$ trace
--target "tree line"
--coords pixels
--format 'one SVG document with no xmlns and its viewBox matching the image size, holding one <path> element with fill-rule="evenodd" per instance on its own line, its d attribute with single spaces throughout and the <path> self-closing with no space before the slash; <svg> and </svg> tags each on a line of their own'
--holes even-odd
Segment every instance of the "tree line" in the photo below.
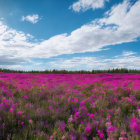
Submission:
<svg viewBox="0 0 140 140">
<path fill-rule="evenodd" d="M 116 68 L 116 69 L 100 70 L 94 70 L 90 71 L 82 70 L 78 70 L 74 71 L 70 70 L 55 70 L 57 69 L 49 70 L 39 71 L 33 70 L 29 71 L 17 70 L 4 69 L 0 68 L 0 72 L 9 73 L 47 73 L 62 74 L 89 74 L 104 73 L 140 73 L 140 70 L 132 69 L 121 68 L 121 69 Z"/>
</svg>

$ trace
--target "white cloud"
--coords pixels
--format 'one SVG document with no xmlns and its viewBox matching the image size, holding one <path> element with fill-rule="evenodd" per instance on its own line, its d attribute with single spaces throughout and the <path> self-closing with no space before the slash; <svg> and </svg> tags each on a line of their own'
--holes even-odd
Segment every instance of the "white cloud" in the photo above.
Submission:
<svg viewBox="0 0 140 140">
<path fill-rule="evenodd" d="M 5 68 L 15 69 L 22 70 L 43 70 L 50 69 L 48 70 L 56 69 L 60 70 L 64 69 L 69 70 L 89 70 L 89 71 L 94 69 L 94 70 L 98 69 L 102 70 L 103 69 L 123 68 L 134 69 L 140 69 L 140 57 L 138 56 L 130 55 L 132 56 L 127 56 L 119 55 L 119 57 L 117 56 L 115 56 L 111 58 L 106 59 L 108 58 L 96 57 L 73 57 L 68 59 L 58 58 L 46 63 L 45 62 L 41 62 L 31 61 L 29 66 L 28 64 L 21 65 L 17 63 L 16 62 L 13 66 L 12 64 L 10 65 L 6 64 L 0 65 L 1 66 Z"/>
<path fill-rule="evenodd" d="M 104 7 L 105 2 L 108 2 L 110 0 L 78 0 L 77 2 L 73 3 L 74 4 L 69 7 L 74 10 L 76 12 L 85 11 L 92 8 L 93 10 Z"/>
<path fill-rule="evenodd" d="M 136 52 L 130 51 L 123 51 L 121 55 L 116 55 L 115 58 L 126 57 L 132 56 L 132 55 L 136 54 Z"/>
<path fill-rule="evenodd" d="M 106 11 L 106 15 L 102 18 L 94 20 L 89 24 L 84 25 L 77 29 L 73 31 L 72 31 L 70 35 L 66 34 L 62 34 L 55 36 L 54 36 L 47 40 L 39 41 L 36 43 L 31 41 L 32 37 L 32 36 L 23 32 L 12 29 L 7 26 L 1 21 L 0 22 L 0 55 L 1 59 L 4 55 L 5 60 L 9 61 L 9 63 L 11 58 L 14 61 L 19 60 L 16 62 L 20 63 L 19 59 L 22 60 L 21 62 L 29 61 L 31 57 L 32 58 L 47 58 L 64 54 L 69 54 L 85 52 L 92 52 L 99 51 L 103 50 L 105 46 L 119 44 L 127 42 L 131 42 L 136 40 L 136 38 L 140 36 L 140 11 L 139 13 L 140 5 L 140 0 L 137 1 L 134 5 L 130 6 L 130 2 L 125 0 L 124 2 L 119 4 L 120 5 L 113 6 L 113 8 L 107 12 Z M 122 59 L 126 61 L 128 60 L 126 59 Z"/>
<path fill-rule="evenodd" d="M 0 20 L 0 65 L 13 65 L 19 63 L 17 64 L 22 64 L 26 62 L 26 61 L 30 59 L 27 57 L 26 52 L 32 48 L 35 44 L 36 43 L 31 43 L 30 41 L 33 37 L 30 35 L 20 31 L 15 31 L 17 30 L 12 29 L 7 26 L 2 22 Z"/>
<path fill-rule="evenodd" d="M 85 70 L 102 69 L 106 69 L 121 68 L 136 69 L 140 69 L 140 57 L 132 56 L 122 56 L 118 58 L 117 59 L 115 55 L 113 58 L 108 59 L 97 57 L 74 57 L 70 59 L 62 60 L 64 59 L 59 59 L 55 61 L 51 62 L 50 62 L 52 67 L 50 68 L 54 69 L 58 69 L 77 70 Z"/>
<path fill-rule="evenodd" d="M 103 46 L 120 44 L 126 42 L 131 42 L 136 40 L 136 38 L 140 36 L 140 11 L 139 13 L 140 5 L 140 0 L 130 7 L 130 3 L 128 1 L 124 1 L 124 2 L 114 7 L 109 11 L 108 12 L 104 18 L 99 19 L 95 20 L 91 23 L 83 26 L 73 31 L 72 31 L 70 35 L 64 34 L 58 35 L 51 38 L 43 41 L 33 49 L 32 54 L 34 56 L 38 56 L 41 58 L 46 58 L 63 54 L 68 54 L 84 52 L 91 51 L 99 51 L 105 48 Z M 122 12 L 124 14 L 118 14 Z"/>
<path fill-rule="evenodd" d="M 39 20 L 40 19 L 38 14 L 34 14 L 32 15 L 22 16 L 21 20 L 23 21 L 27 21 L 33 23 L 34 24 L 38 22 Z"/>
<path fill-rule="evenodd" d="M 125 56 L 129 56 L 137 53 L 134 52 L 132 51 L 124 51 L 122 55 Z"/>
</svg>

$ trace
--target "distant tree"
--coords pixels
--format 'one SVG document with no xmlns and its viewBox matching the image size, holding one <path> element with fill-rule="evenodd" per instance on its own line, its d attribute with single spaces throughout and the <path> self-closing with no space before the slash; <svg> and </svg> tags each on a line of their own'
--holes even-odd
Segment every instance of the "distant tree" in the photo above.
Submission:
<svg viewBox="0 0 140 140">
<path fill-rule="evenodd" d="M 77 73 L 82 74 L 89 74 L 104 73 L 140 73 L 140 70 L 133 69 L 129 69 L 129 70 L 125 68 L 118 69 L 117 67 L 116 69 L 112 68 L 114 69 L 102 70 L 95 70 L 89 71 L 83 70 L 75 71 L 61 70 L 52 69 L 54 70 L 37 71 L 33 70 L 29 71 L 16 70 L 4 69 L 0 69 L 0 72 L 11 73 L 48 73 L 63 74 L 79 74 Z"/>
</svg>

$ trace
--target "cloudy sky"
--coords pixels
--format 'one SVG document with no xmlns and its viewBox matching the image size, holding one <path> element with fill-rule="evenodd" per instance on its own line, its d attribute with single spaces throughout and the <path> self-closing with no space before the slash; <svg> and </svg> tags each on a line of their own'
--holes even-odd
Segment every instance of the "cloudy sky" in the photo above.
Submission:
<svg viewBox="0 0 140 140">
<path fill-rule="evenodd" d="M 21 70 L 43 70 L 47 69 L 49 70 L 53 69 L 80 70 L 105 69 L 119 68 L 140 69 L 140 0 L 58 0 L 0 0 L 0 68 L 16 69 Z"/>
</svg>

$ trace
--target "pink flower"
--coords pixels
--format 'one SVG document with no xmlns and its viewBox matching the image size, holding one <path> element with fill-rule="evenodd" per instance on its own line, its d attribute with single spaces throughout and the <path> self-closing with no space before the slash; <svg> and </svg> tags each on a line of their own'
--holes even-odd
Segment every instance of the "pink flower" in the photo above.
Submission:
<svg viewBox="0 0 140 140">
<path fill-rule="evenodd" d="M 85 133 L 87 134 L 88 137 L 91 133 L 92 126 L 91 128 L 91 126 L 87 126 L 85 129 Z"/>
<path fill-rule="evenodd" d="M 99 99 L 102 99 L 102 96 L 99 96 Z"/>
<path fill-rule="evenodd" d="M 108 113 L 112 112 L 110 111 L 112 110 L 108 109 Z"/>
<path fill-rule="evenodd" d="M 12 105 L 12 108 L 16 107 L 18 104 L 16 103 Z"/>
<path fill-rule="evenodd" d="M 90 119 L 93 119 L 94 118 L 94 114 L 90 114 Z"/>
<path fill-rule="evenodd" d="M 99 136 L 102 140 L 104 138 L 104 134 L 102 133 L 101 132 Z"/>
<path fill-rule="evenodd" d="M 101 109 L 102 112 L 104 112 L 104 109 Z"/>
<path fill-rule="evenodd" d="M 114 102 L 116 103 L 117 102 L 117 98 L 114 98 Z"/>
<path fill-rule="evenodd" d="M 22 115 L 24 113 L 22 111 L 18 111 L 17 114 Z"/>
<path fill-rule="evenodd" d="M 85 101 L 81 101 L 80 103 L 80 107 L 81 106 L 85 104 Z"/>
<path fill-rule="evenodd" d="M 87 113 L 88 117 L 90 114 L 91 113 Z"/>
<path fill-rule="evenodd" d="M 107 122 L 106 121 L 106 125 L 107 127 L 111 126 L 111 121 Z"/>
<path fill-rule="evenodd" d="M 108 115 L 107 118 L 107 120 L 110 120 L 111 116 L 112 115 Z"/>
<path fill-rule="evenodd" d="M 3 106 L 3 101 L 0 105 L 1 106 Z"/>
<path fill-rule="evenodd" d="M 28 99 L 28 96 L 24 96 L 25 99 Z"/>
<path fill-rule="evenodd" d="M 29 122 L 31 125 L 33 122 L 33 120 L 30 119 Z"/>
<path fill-rule="evenodd" d="M 84 139 L 84 140 L 88 140 L 85 136 Z"/>
<path fill-rule="evenodd" d="M 14 109 L 12 108 L 10 108 L 10 112 L 13 113 L 14 111 Z"/>
<path fill-rule="evenodd" d="M 119 140 L 129 140 L 127 138 L 123 137 L 119 137 Z"/>
<path fill-rule="evenodd" d="M 117 130 L 117 128 L 116 127 L 111 125 L 112 126 L 110 126 L 106 129 L 110 132 Z"/>
<path fill-rule="evenodd" d="M 75 120 L 76 119 L 80 116 L 80 112 L 76 112 L 74 116 Z"/>
<path fill-rule="evenodd" d="M 39 92 L 38 97 L 41 97 L 41 94 Z"/>
<path fill-rule="evenodd" d="M 68 120 L 68 122 L 72 122 L 73 120 L 73 116 L 71 114 Z"/>
<path fill-rule="evenodd" d="M 140 118 L 140 109 L 138 109 L 138 112 Z"/>
<path fill-rule="evenodd" d="M 95 108 L 95 104 L 96 103 L 92 102 L 92 107 Z"/>
<path fill-rule="evenodd" d="M 66 140 L 66 136 L 63 135 L 62 138 L 62 140 Z"/>
<path fill-rule="evenodd" d="M 140 120 L 137 119 L 133 117 L 130 123 L 130 126 L 131 130 L 138 134 L 140 137 Z"/>
<path fill-rule="evenodd" d="M 104 135 L 102 130 L 99 130 L 97 131 L 100 138 L 103 139 L 104 137 Z"/>
<path fill-rule="evenodd" d="M 78 98 L 76 96 L 74 99 L 74 102 L 78 102 Z"/>
<path fill-rule="evenodd" d="M 55 137 L 52 136 L 50 136 L 50 140 L 51 140 Z"/>
<path fill-rule="evenodd" d="M 65 131 L 65 123 L 64 122 L 60 122 L 59 125 L 62 132 Z"/>
<path fill-rule="evenodd" d="M 69 96 L 68 101 L 69 104 L 71 100 L 71 99 Z"/>
<path fill-rule="evenodd" d="M 22 120 L 21 125 L 24 125 L 24 122 Z"/>
<path fill-rule="evenodd" d="M 126 132 L 122 130 L 121 133 L 122 136 L 125 137 Z"/>
<path fill-rule="evenodd" d="M 52 110 L 54 108 L 50 105 L 49 104 L 49 109 Z"/>
</svg>

